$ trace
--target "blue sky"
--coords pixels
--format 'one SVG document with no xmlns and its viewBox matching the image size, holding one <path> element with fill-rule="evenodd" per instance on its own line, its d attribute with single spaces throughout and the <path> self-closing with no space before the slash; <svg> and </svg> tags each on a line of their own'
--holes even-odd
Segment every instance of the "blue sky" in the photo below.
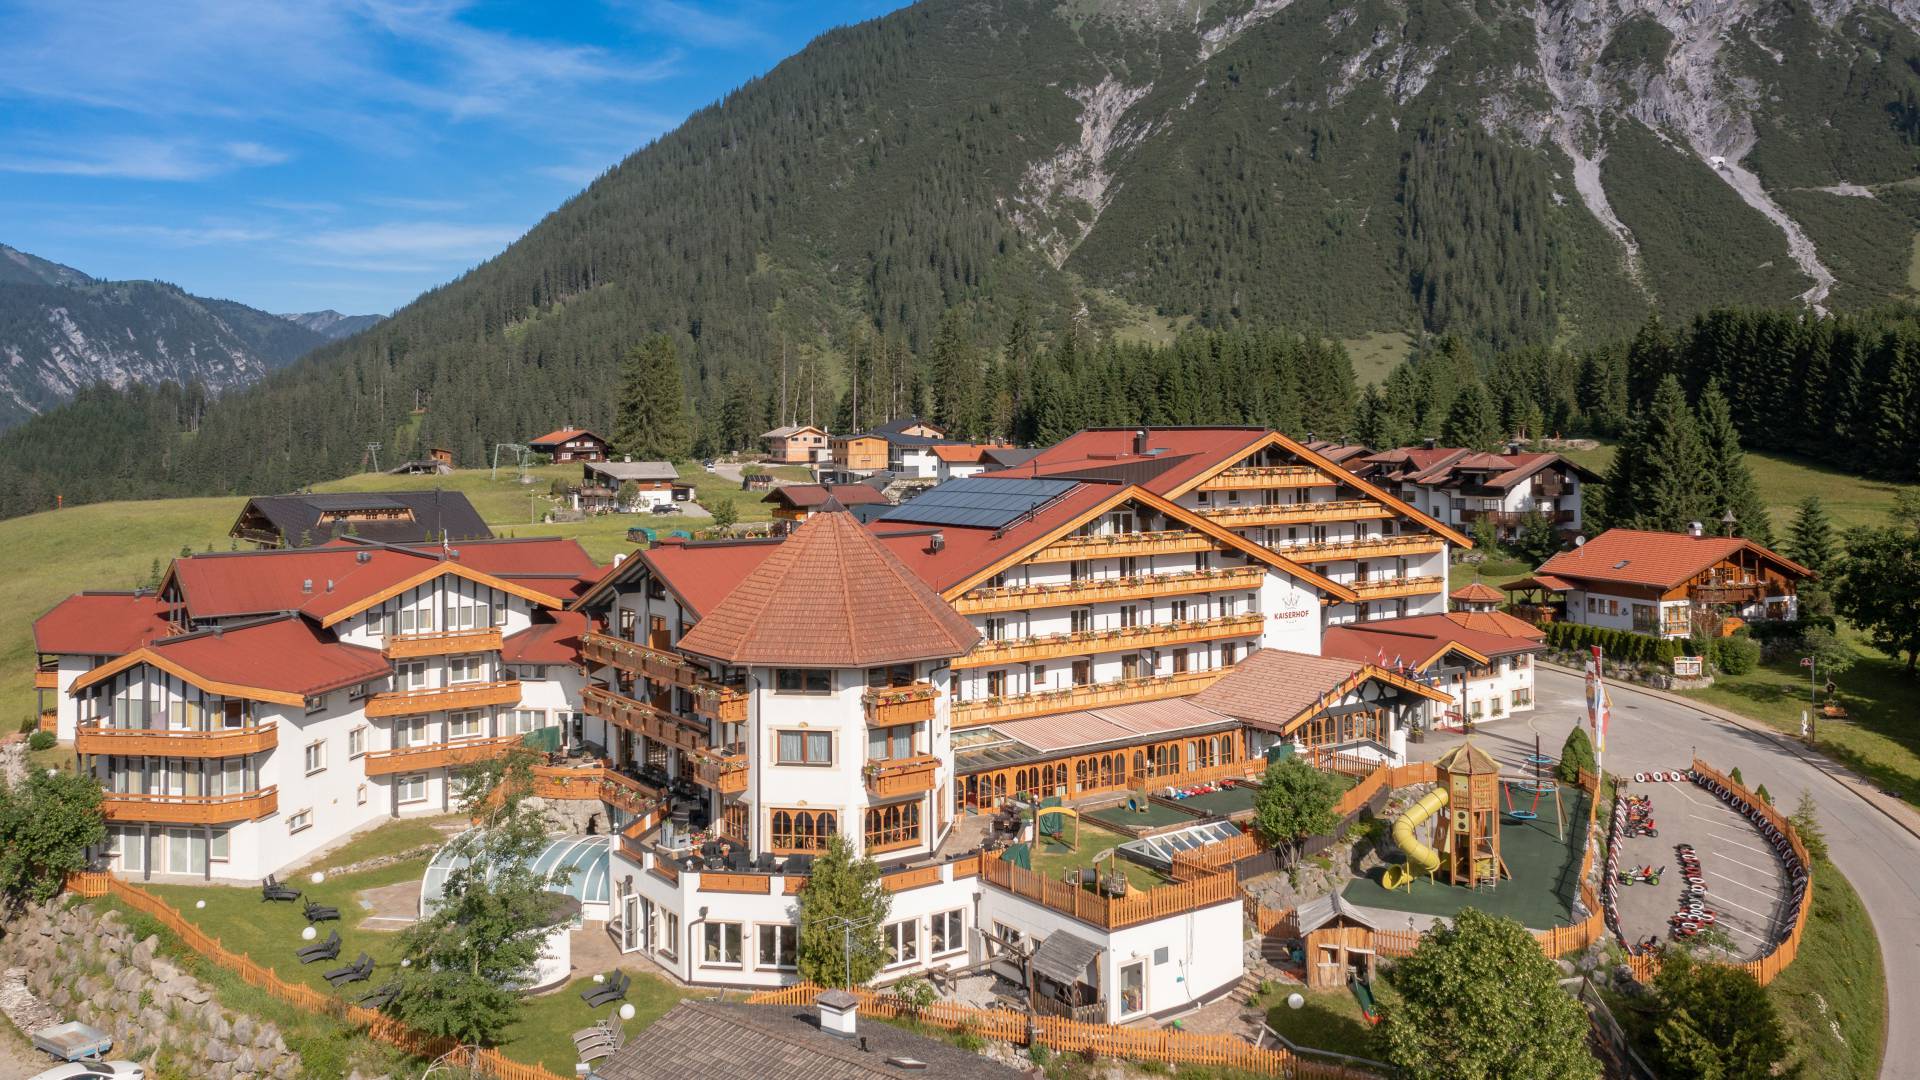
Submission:
<svg viewBox="0 0 1920 1080">
<path fill-rule="evenodd" d="M 684 0 L 563 0 L 509 4 L 438 0 L 98 2 L 87 0 L 0 0 L 0 242 L 103 278 L 163 278 L 194 292 L 277 311 L 388 312 L 494 254 L 608 167 L 833 26 L 861 21 L 900 5 L 886 0 L 759 0 L 730 4 Z"/>
</svg>

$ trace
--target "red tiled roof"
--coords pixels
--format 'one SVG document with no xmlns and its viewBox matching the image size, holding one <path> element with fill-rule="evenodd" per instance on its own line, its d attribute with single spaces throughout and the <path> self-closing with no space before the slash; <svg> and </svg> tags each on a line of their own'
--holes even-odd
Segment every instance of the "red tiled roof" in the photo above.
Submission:
<svg viewBox="0 0 1920 1080">
<path fill-rule="evenodd" d="M 1562 592 L 1575 588 L 1573 584 L 1561 578 L 1552 575 L 1536 573 L 1527 577 L 1504 583 L 1500 588 L 1510 591 L 1521 591 L 1533 589 L 1541 589 L 1550 592 Z"/>
<path fill-rule="evenodd" d="M 1543 635 L 1518 619 L 1506 618 L 1533 633 L 1512 635 L 1496 629 L 1500 624 L 1460 613 L 1450 613 L 1377 620 L 1328 627 L 1322 634 L 1322 654 L 1385 667 L 1422 667 L 1449 646 L 1459 645 L 1486 658 L 1540 650 Z"/>
<path fill-rule="evenodd" d="M 66 598 L 33 623 L 36 651 L 49 654 L 80 654 L 116 656 L 174 632 L 159 597 L 152 593 L 83 592 Z"/>
<path fill-rule="evenodd" d="M 943 444 L 931 446 L 932 451 L 937 458 L 950 464 L 971 464 L 981 462 L 987 451 L 995 449 L 1004 449 L 1011 448 L 1003 444 Z"/>
<path fill-rule="evenodd" d="M 695 615 L 703 615 L 712 611 L 781 544 L 776 540 L 744 540 L 706 543 L 660 544 L 636 554 L 637 565 L 649 568 Z M 619 571 L 633 572 L 624 564 L 602 581 L 618 576 Z"/>
<path fill-rule="evenodd" d="M 678 642 L 681 650 L 730 663 L 841 667 L 862 667 L 952 657 L 965 653 L 978 639 L 977 631 L 845 511 L 816 514 L 800 525 Z"/>
<path fill-rule="evenodd" d="M 566 428 L 554 431 L 530 441 L 528 446 L 536 446 L 563 443 L 569 440 L 583 436 L 590 436 L 599 441 L 605 443 L 605 439 L 587 429 L 571 428 Z"/>
<path fill-rule="evenodd" d="M 502 640 L 501 659 L 508 664 L 571 664 L 577 660 L 580 637 L 589 629 L 589 620 L 584 614 L 570 611 L 552 612 L 549 619 L 537 622 L 526 629 L 508 636 Z"/>
<path fill-rule="evenodd" d="M 304 619 L 289 616 L 159 640 L 132 651 L 75 681 L 75 692 L 111 673 L 147 662 L 213 691 L 284 703 L 297 703 L 300 699 L 387 675 L 390 665 L 378 650 L 341 643 Z"/>
<path fill-rule="evenodd" d="M 1446 695 L 1370 663 L 1336 656 L 1320 656 L 1264 647 L 1248 655 L 1229 674 L 1192 697 L 1193 703 L 1254 725 L 1284 733 L 1319 710 L 1328 695 L 1356 678 L 1380 680 L 1405 692 L 1443 702 L 1452 700 Z"/>
<path fill-rule="evenodd" d="M 882 492 L 867 484 L 837 484 L 829 486 L 818 484 L 791 484 L 776 488 L 761 501 L 773 503 L 783 503 L 801 509 L 813 509 L 825 503 L 829 494 L 843 506 L 866 504 L 884 504 L 888 501 Z"/>
<path fill-rule="evenodd" d="M 1112 742 L 1136 740 L 1146 737 L 1231 722 L 1231 717 L 1196 705 L 1192 697 L 1186 697 L 1051 715 L 1043 717 L 993 724 L 993 730 L 1043 753 Z"/>
<path fill-rule="evenodd" d="M 1812 571 L 1746 539 L 1610 528 L 1577 548 L 1556 554 L 1540 567 L 1536 575 L 1553 575 L 1576 583 L 1584 581 L 1637 585 L 1668 589 L 1678 586 L 1736 552 L 1751 551 L 1774 563 L 1791 576 L 1814 578 Z"/>
<path fill-rule="evenodd" d="M 1012 476 L 1061 475 L 1087 472 L 1132 464 L 1153 472 L 1151 478 L 1136 481 L 1158 494 L 1165 494 L 1228 460 L 1242 456 L 1268 432 L 1258 427 L 1148 428 L 1148 455 L 1135 454 L 1133 448 L 1139 428 L 1083 430 L 1049 448 L 1030 461 L 1006 472 Z"/>
<path fill-rule="evenodd" d="M 1500 603 L 1505 599 L 1503 594 L 1482 582 L 1475 581 L 1451 593 L 1449 598 L 1456 601 L 1478 603 Z"/>
<path fill-rule="evenodd" d="M 1535 625 L 1507 613 L 1495 610 L 1478 612 L 1451 612 L 1447 617 L 1466 629 L 1502 636 L 1528 638 L 1544 642 L 1545 632 Z"/>
</svg>

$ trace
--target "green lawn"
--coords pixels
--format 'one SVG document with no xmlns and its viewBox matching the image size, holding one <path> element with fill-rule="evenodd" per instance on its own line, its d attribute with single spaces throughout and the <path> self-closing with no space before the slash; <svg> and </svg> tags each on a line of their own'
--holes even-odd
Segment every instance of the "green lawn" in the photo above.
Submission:
<svg viewBox="0 0 1920 1080">
<path fill-rule="evenodd" d="M 1882 523 L 1896 491 L 1917 486 L 1863 478 L 1822 465 L 1782 455 L 1748 451 L 1746 459 L 1769 510 L 1776 537 L 1784 536 L 1801 501 L 1809 495 L 1819 494 L 1837 529 Z M 1605 443 L 1591 451 L 1572 450 L 1563 452 L 1566 457 L 1602 473 L 1609 467 L 1616 447 Z"/>
<path fill-rule="evenodd" d="M 304 880 L 310 872 L 336 866 L 346 866 L 365 860 L 409 851 L 429 845 L 439 846 L 449 835 L 437 826 L 460 819 L 456 815 L 396 819 L 358 834 L 342 846 L 316 858 L 299 870 L 285 876 L 290 880 Z"/>
<path fill-rule="evenodd" d="M 1265 1007 L 1267 1024 L 1298 1046 L 1357 1057 L 1378 1059 L 1381 1050 L 1375 1043 L 1376 1029 L 1364 1019 L 1358 1000 L 1350 990 L 1307 991 L 1299 987 L 1280 985 L 1262 997 L 1258 1003 Z M 1374 979 L 1373 988 L 1379 996 L 1378 1003 L 1383 1008 L 1394 995 L 1385 978 Z M 1298 1011 L 1288 1006 L 1286 998 L 1295 991 L 1303 996 L 1305 1003 Z"/>
<path fill-rule="evenodd" d="M 1407 359 L 1413 344 L 1412 339 L 1405 333 L 1398 330 L 1372 333 L 1342 342 L 1351 359 L 1356 381 L 1361 386 L 1382 383 L 1393 368 Z"/>
<path fill-rule="evenodd" d="M 1457 590 L 1473 583 L 1482 582 L 1496 588 L 1505 582 L 1515 580 L 1530 573 L 1534 568 L 1524 560 L 1510 557 L 1503 553 L 1495 553 L 1477 562 L 1457 561 L 1450 566 L 1448 583 L 1451 590 Z"/>
<path fill-rule="evenodd" d="M 571 1037 L 572 1033 L 607 1017 L 611 1009 L 591 1010 L 578 994 L 593 981 L 590 975 L 576 980 L 564 988 L 527 999 L 519 1020 L 509 1029 L 502 1050 L 517 1061 L 538 1064 L 561 1076 L 572 1076 L 576 1057 Z M 686 998 L 711 996 L 683 989 L 643 970 L 629 969 L 632 981 L 626 1000 L 635 1006 L 636 1016 L 624 1024 L 623 1031 L 629 1037 Z"/>
<path fill-rule="evenodd" d="M 1077 849 L 1070 849 L 1066 843 L 1043 837 L 1033 850 L 1033 870 L 1053 880 L 1060 880 L 1067 871 L 1094 867 L 1094 856 L 1129 841 L 1129 837 L 1089 823 L 1082 819 Z M 1152 870 L 1128 859 L 1116 857 L 1113 861 L 1136 889 L 1150 889 L 1166 884 L 1166 879 Z M 1102 859 L 1098 868 L 1103 872 L 1107 871 L 1108 863 Z M 1074 826 L 1068 824 L 1065 831 L 1070 838 Z"/>
</svg>

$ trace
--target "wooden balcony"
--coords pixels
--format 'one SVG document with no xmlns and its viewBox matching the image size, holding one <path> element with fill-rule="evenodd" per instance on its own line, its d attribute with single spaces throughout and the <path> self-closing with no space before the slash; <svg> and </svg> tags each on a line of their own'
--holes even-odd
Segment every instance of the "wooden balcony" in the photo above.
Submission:
<svg viewBox="0 0 1920 1080">
<path fill-rule="evenodd" d="M 400 659 L 490 651 L 498 652 L 502 645 L 502 631 L 496 627 L 478 629 L 458 630 L 388 635 L 382 652 L 390 659 Z"/>
<path fill-rule="evenodd" d="M 1738 582 L 1701 584 L 1693 586 L 1689 598 L 1695 602 L 1705 604 L 1747 604 L 1760 602 L 1764 596 L 1764 586 L 1757 582 L 1739 583 Z M 1784 600 L 1788 597 L 1782 596 L 1775 599 Z"/>
<path fill-rule="evenodd" d="M 673 714 L 649 704 L 602 687 L 588 685 L 582 689 L 583 711 L 618 726 L 686 751 L 703 751 L 710 745 L 706 732 L 692 727 Z"/>
<path fill-rule="evenodd" d="M 868 689 L 863 696 L 867 724 L 874 726 L 890 726 L 931 721 L 934 717 L 938 693 L 932 683 L 919 682 L 902 687 Z"/>
<path fill-rule="evenodd" d="M 185 796 L 150 794 L 106 793 L 102 806 L 105 819 L 110 822 L 153 822 L 171 824 L 219 825 L 258 820 L 278 811 L 277 788 L 271 786 L 257 791 L 221 796 Z"/>
<path fill-rule="evenodd" d="M 1200 484 L 1200 490 L 1234 490 L 1284 488 L 1327 487 L 1335 486 L 1337 481 L 1316 469 L 1306 466 L 1263 466 L 1228 468 Z"/>
<path fill-rule="evenodd" d="M 869 762 L 864 772 L 868 793 L 875 798 L 891 798 L 925 793 L 933 789 L 939 758 L 924 754 L 911 757 Z"/>
<path fill-rule="evenodd" d="M 361 757 L 368 777 L 415 772 L 435 768 L 461 766 L 506 755 L 513 747 L 523 742 L 523 735 L 514 735 L 465 739 L 370 752 Z"/>
<path fill-rule="evenodd" d="M 736 747 L 725 753 L 703 750 L 689 751 L 686 756 L 691 769 L 689 778 L 695 783 L 712 789 L 723 795 L 739 794 L 746 790 L 749 772 L 749 762 L 744 752 Z"/>
<path fill-rule="evenodd" d="M 672 652 L 598 632 L 587 632 L 581 638 L 581 653 L 589 662 L 609 665 L 665 686 L 684 688 L 694 697 L 696 711 L 728 723 L 742 723 L 747 719 L 747 693 L 743 688 L 726 685 L 709 677 L 696 665 Z"/>
<path fill-rule="evenodd" d="M 1379 578 L 1345 583 L 1362 601 L 1431 594 L 1443 591 L 1444 579 L 1438 576 L 1409 576 L 1407 577 Z"/>
<path fill-rule="evenodd" d="M 58 672 L 56 668 L 40 667 L 35 669 L 33 686 L 37 689 L 58 689 Z"/>
<path fill-rule="evenodd" d="M 1219 542 L 1203 534 L 1184 529 L 1175 530 L 1069 537 L 1055 541 L 1040 552 L 1033 562 L 1079 560 L 1096 558 L 1188 553 L 1215 550 Z"/>
<path fill-rule="evenodd" d="M 952 707 L 952 723 L 956 728 L 1106 706 L 1130 704 L 1196 693 L 1225 675 L 1229 669 L 1223 669 L 1117 680 L 1112 682 L 967 702 L 955 702 Z"/>
<path fill-rule="evenodd" d="M 1266 574 L 1266 567 L 1257 565 L 1204 571 L 1091 579 L 1055 584 L 976 589 L 953 601 L 957 612 L 970 614 L 1150 598 L 1162 596 L 1255 588 Z"/>
<path fill-rule="evenodd" d="M 271 750 L 277 746 L 277 726 L 271 722 L 249 727 L 210 730 L 130 729 L 103 725 L 97 720 L 86 720 L 76 727 L 75 752 L 79 754 L 180 757 L 201 759 L 240 756 Z"/>
<path fill-rule="evenodd" d="M 521 699 L 521 686 L 517 679 L 458 684 L 445 687 L 389 691 L 376 694 L 366 703 L 365 712 L 368 717 L 375 718 L 410 715 L 439 711 L 469 709 L 503 705 L 517 705 Z"/>
<path fill-rule="evenodd" d="M 1167 885 L 1113 899 L 1069 882 L 1058 881 L 991 856 L 982 860 L 982 878 L 991 885 L 1097 927 L 1116 929 L 1232 901 L 1238 895 L 1235 877 L 1231 872 L 1215 872 L 1191 881 Z"/>
<path fill-rule="evenodd" d="M 564 800 L 596 800 L 635 815 L 646 815 L 660 802 L 661 792 L 603 764 L 598 766 L 580 767 L 556 766 L 534 766 L 531 771 L 533 778 L 533 794 L 542 798 Z"/>
<path fill-rule="evenodd" d="M 1202 508 L 1199 512 L 1217 525 L 1233 528 L 1259 526 L 1384 519 L 1394 516 L 1385 506 L 1370 500 L 1356 499 L 1284 504 L 1251 504 L 1236 506 Z"/>
<path fill-rule="evenodd" d="M 1200 620 L 1160 623 L 1103 630 L 1033 636 L 978 643 L 972 651 L 953 662 L 957 670 L 1053 658 L 1076 657 L 1121 650 L 1167 646 L 1260 634 L 1264 625 L 1264 616 L 1255 613 Z"/>
<path fill-rule="evenodd" d="M 1529 511 L 1515 511 L 1472 509 L 1461 509 L 1459 516 L 1463 524 L 1470 524 L 1481 521 L 1500 526 L 1519 526 L 1525 524 L 1530 517 L 1537 515 L 1552 525 L 1569 525 L 1576 519 L 1573 510 Z"/>
<path fill-rule="evenodd" d="M 1416 534 L 1336 542 L 1297 544 L 1272 548 L 1275 553 L 1296 562 L 1313 565 L 1336 561 L 1435 554 L 1445 550 L 1446 540 L 1430 534 Z"/>
</svg>

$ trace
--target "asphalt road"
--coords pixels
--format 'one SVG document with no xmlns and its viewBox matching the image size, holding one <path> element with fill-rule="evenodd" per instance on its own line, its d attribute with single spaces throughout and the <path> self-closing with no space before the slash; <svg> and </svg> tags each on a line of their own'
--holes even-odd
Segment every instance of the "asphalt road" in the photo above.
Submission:
<svg viewBox="0 0 1920 1080">
<path fill-rule="evenodd" d="M 1791 809 L 1805 790 L 1816 799 L 1832 862 L 1845 874 L 1867 908 L 1879 939 L 1888 981 L 1888 1024 L 1881 1080 L 1920 1080 L 1920 959 L 1920 839 L 1861 796 L 1862 783 L 1838 765 L 1695 707 L 1613 684 L 1613 717 L 1604 766 L 1615 774 L 1686 767 L 1694 755 L 1723 771 L 1738 766 L 1748 786 L 1766 785 L 1776 805 Z M 1535 711 L 1478 726 L 1474 742 L 1504 761 L 1517 762 L 1534 748 L 1536 733 L 1546 754 L 1556 755 L 1572 724 L 1584 721 L 1583 687 L 1578 677 L 1543 667 L 1537 670 Z M 1411 755 L 1431 759 L 1459 741 L 1451 736 L 1408 747 Z"/>
</svg>

